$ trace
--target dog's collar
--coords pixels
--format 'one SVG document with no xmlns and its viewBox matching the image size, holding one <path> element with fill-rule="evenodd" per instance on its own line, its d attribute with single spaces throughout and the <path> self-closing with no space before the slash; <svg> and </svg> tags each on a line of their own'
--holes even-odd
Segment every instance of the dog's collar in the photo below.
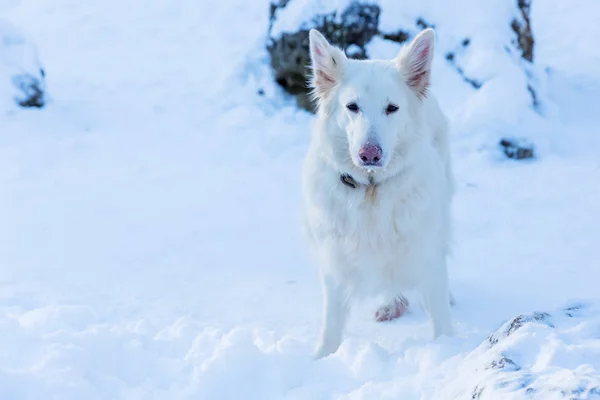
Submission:
<svg viewBox="0 0 600 400">
<path fill-rule="evenodd" d="M 356 181 L 351 175 L 347 174 L 342 174 L 341 176 L 340 174 L 340 179 L 343 184 L 353 189 L 355 189 L 361 184 Z M 364 186 L 369 186 L 369 187 L 377 185 L 376 184 L 371 177 L 370 179 L 369 177 L 369 184 Z"/>
<path fill-rule="evenodd" d="M 341 182 L 345 185 L 351 188 L 356 189 L 358 185 L 358 184 L 351 175 L 347 174 L 342 174 L 340 177 Z"/>
</svg>

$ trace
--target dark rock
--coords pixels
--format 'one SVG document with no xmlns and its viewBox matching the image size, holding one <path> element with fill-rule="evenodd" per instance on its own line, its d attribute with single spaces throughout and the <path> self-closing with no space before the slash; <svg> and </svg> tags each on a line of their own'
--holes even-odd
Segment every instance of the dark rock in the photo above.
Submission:
<svg viewBox="0 0 600 400">
<path fill-rule="evenodd" d="M 358 46 L 352 45 L 345 49 L 346 56 L 351 59 L 363 60 L 368 58 L 365 49 Z"/>
<path fill-rule="evenodd" d="M 527 88 L 529 93 L 530 93 L 532 104 L 535 110 L 536 109 L 540 106 L 537 94 L 535 90 L 531 84 L 529 84 Z"/>
<path fill-rule="evenodd" d="M 552 328 L 555 326 L 550 322 L 550 314 L 543 312 L 535 312 L 531 314 L 522 314 L 516 317 L 512 320 L 504 325 L 503 329 L 499 332 L 497 332 L 489 337 L 488 341 L 492 346 L 498 343 L 499 340 L 504 337 L 508 337 L 523 326 L 528 323 L 540 323 Z"/>
<path fill-rule="evenodd" d="M 466 77 L 462 69 L 458 72 L 464 77 L 462 78 L 474 88 L 477 89 L 481 88 L 482 84 L 482 83 L 474 79 Z"/>
<path fill-rule="evenodd" d="M 7 75 L 0 76 L 0 79 L 5 79 L 12 84 L 11 90 L 7 95 L 12 97 L 17 104 L 22 107 L 29 107 L 40 108 L 44 106 L 46 101 L 45 86 L 45 80 L 46 74 L 40 63 L 37 48 L 33 42 L 29 40 L 21 30 L 7 21 L 0 20 L 0 70 L 7 72 Z M 5 97 L 8 93 L 0 93 Z"/>
<path fill-rule="evenodd" d="M 272 0 L 270 4 L 270 15 L 271 27 L 272 25 L 273 20 L 274 21 L 277 10 L 280 9 L 285 8 L 290 1 L 291 0 Z"/>
<path fill-rule="evenodd" d="M 512 320 L 508 329 L 506 332 L 506 336 L 510 335 L 523 326 L 524 324 L 533 322 L 542 323 L 550 327 L 554 327 L 552 323 L 549 322 L 550 314 L 543 312 L 535 312 L 531 314 L 522 314 L 518 316 Z"/>
<path fill-rule="evenodd" d="M 456 64 L 456 54 L 452 52 L 448 52 L 445 57 L 449 64 L 451 64 L 462 78 L 465 82 L 469 83 L 473 88 L 478 89 L 482 86 L 481 82 L 475 79 L 469 77 L 465 74 L 463 69 Z M 464 45 L 464 40 L 463 43 Z"/>
<path fill-rule="evenodd" d="M 354 44 L 363 49 L 367 43 L 378 33 L 378 29 L 380 9 L 377 5 L 369 4 L 353 3 L 341 14 L 342 28 L 340 32 L 344 38 L 343 46 L 346 48 L 349 44 Z"/>
<path fill-rule="evenodd" d="M 480 387 L 478 384 L 473 391 L 471 398 L 472 399 L 480 399 L 482 395 L 484 388 L 485 387 Z"/>
<path fill-rule="evenodd" d="M 517 4 L 521 14 L 511 22 L 511 27 L 516 34 L 517 35 L 516 42 L 517 47 L 521 50 L 522 56 L 526 61 L 532 62 L 533 60 L 534 40 L 531 28 L 530 15 L 531 0 L 518 0 Z"/>
<path fill-rule="evenodd" d="M 292 34 L 285 33 L 268 47 L 268 50 L 271 55 L 271 65 L 275 73 L 275 78 L 278 84 L 284 88 L 288 93 L 305 97 L 307 101 L 309 90 L 307 80 L 309 71 L 308 68 L 310 61 L 309 51 L 308 47 L 309 43 L 308 31 L 305 30 Z M 299 103 L 298 105 L 306 109 L 306 104 L 303 105 Z"/>
<path fill-rule="evenodd" d="M 369 58 L 365 46 L 374 36 L 379 34 L 378 28 L 380 9 L 377 5 L 362 3 L 353 3 L 340 13 L 335 11 L 329 14 L 315 16 L 307 25 L 302 27 L 296 32 L 283 33 L 278 37 L 270 37 L 268 42 L 267 49 L 271 56 L 271 65 L 274 71 L 276 81 L 289 93 L 295 95 L 299 106 L 312 112 L 316 110 L 310 96 L 308 83 L 310 59 L 309 50 L 309 32 L 311 28 L 317 29 L 332 43 L 343 49 L 350 58 L 361 59 Z M 270 32 L 277 15 L 277 11 L 284 8 L 291 0 L 282 0 L 271 4 L 271 21 Z"/>
<path fill-rule="evenodd" d="M 520 368 L 514 361 L 509 358 L 505 356 L 503 356 L 498 360 L 496 360 L 492 361 L 489 367 L 491 369 L 505 369 L 513 371 L 517 371 L 521 369 Z"/>
<path fill-rule="evenodd" d="M 584 314 L 584 310 L 588 307 L 588 305 L 584 303 L 578 303 L 570 305 L 563 310 L 566 316 L 570 317 L 571 318 L 580 317 Z"/>
<path fill-rule="evenodd" d="M 42 108 L 45 104 L 43 84 L 37 77 L 26 74 L 21 75 L 17 75 L 13 77 L 13 83 L 23 94 L 23 96 L 17 96 L 15 99 L 20 106 L 25 107 L 29 107 Z"/>
<path fill-rule="evenodd" d="M 384 39 L 392 41 L 398 43 L 402 43 L 406 42 L 409 38 L 410 37 L 409 33 L 405 31 L 399 30 L 399 31 L 391 33 L 384 33 L 383 36 Z"/>
<path fill-rule="evenodd" d="M 429 28 L 435 28 L 435 25 L 431 24 L 427 22 L 422 18 L 418 18 L 416 22 L 416 25 L 422 30 Z"/>
<path fill-rule="evenodd" d="M 511 139 L 505 138 L 500 140 L 499 145 L 502 149 L 504 153 L 507 157 L 519 160 L 533 158 L 534 156 L 534 145 L 523 139 L 509 138 Z"/>
</svg>

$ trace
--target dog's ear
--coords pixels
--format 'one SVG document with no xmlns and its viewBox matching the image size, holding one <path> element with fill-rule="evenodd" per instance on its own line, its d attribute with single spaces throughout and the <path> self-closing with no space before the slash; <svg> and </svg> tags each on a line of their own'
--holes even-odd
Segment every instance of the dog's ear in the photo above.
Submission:
<svg viewBox="0 0 600 400">
<path fill-rule="evenodd" d="M 315 97 L 322 98 L 328 94 L 341 80 L 343 67 L 347 59 L 343 51 L 338 48 L 331 45 L 321 33 L 314 29 L 311 29 L 309 35 L 312 76 L 311 83 Z"/>
<path fill-rule="evenodd" d="M 420 99 L 425 98 L 429 87 L 434 47 L 434 33 L 433 29 L 429 28 L 421 32 L 407 47 L 403 48 L 396 60 L 398 67 L 403 75 L 406 83 L 416 94 Z"/>
</svg>

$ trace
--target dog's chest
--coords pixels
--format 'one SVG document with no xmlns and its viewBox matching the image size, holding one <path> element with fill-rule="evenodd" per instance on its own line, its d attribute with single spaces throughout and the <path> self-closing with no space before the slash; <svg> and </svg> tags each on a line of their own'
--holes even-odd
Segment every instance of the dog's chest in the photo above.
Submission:
<svg viewBox="0 0 600 400">
<path fill-rule="evenodd" d="M 331 261 L 323 265 L 330 273 L 355 287 L 360 292 L 371 293 L 387 286 L 400 283 L 407 284 L 413 281 L 415 258 L 426 249 L 423 246 L 427 240 L 423 229 L 428 225 L 427 214 L 424 209 L 427 200 L 417 185 L 403 184 L 391 182 L 385 185 L 348 187 L 344 186 L 329 187 L 320 185 L 313 193 L 313 203 L 309 220 L 316 248 L 321 256 Z"/>
<path fill-rule="evenodd" d="M 422 217 L 425 204 L 425 199 L 421 192 L 421 188 L 408 182 L 389 182 L 378 185 L 358 185 L 354 188 L 339 182 L 329 182 L 314 191 L 315 199 L 314 206 L 318 223 L 313 225 L 323 239 L 333 239 L 345 244 L 350 248 L 389 253 L 391 249 L 396 249 L 409 239 L 414 237 L 413 230 L 415 221 Z"/>
</svg>

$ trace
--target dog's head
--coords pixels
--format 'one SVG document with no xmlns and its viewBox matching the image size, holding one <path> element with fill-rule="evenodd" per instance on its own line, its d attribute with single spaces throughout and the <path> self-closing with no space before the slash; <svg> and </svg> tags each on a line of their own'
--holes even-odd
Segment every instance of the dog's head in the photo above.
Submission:
<svg viewBox="0 0 600 400">
<path fill-rule="evenodd" d="M 349 60 L 340 49 L 329 44 L 323 35 L 313 29 L 310 33 L 310 49 L 312 64 L 312 82 L 313 93 L 319 104 L 319 112 L 324 113 L 340 127 L 339 132 L 345 132 L 348 146 L 348 155 L 356 168 L 366 171 L 374 171 L 385 169 L 392 162 L 398 147 L 402 142 L 410 140 L 409 136 L 417 133 L 410 131 L 411 120 L 418 111 L 419 104 L 426 95 L 429 84 L 434 42 L 434 33 L 432 29 L 427 29 L 422 32 L 392 60 Z"/>
</svg>

